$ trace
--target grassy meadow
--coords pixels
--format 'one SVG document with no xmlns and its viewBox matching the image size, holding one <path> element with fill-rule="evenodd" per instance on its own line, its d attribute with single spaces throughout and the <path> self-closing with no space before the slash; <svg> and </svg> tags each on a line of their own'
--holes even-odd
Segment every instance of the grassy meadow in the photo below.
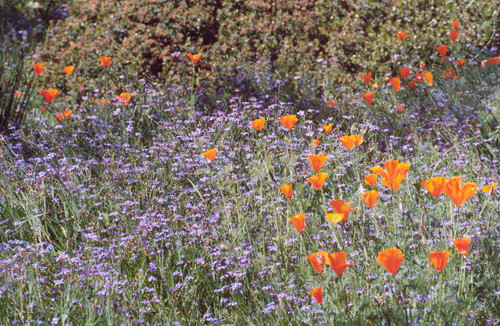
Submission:
<svg viewBox="0 0 500 326">
<path fill-rule="evenodd" d="M 429 2 L 423 1 L 250 1 L 98 1 L 1 1 L 0 59 L 0 325 L 500 325 L 500 188 L 500 86 L 498 6 L 486 1 Z"/>
</svg>

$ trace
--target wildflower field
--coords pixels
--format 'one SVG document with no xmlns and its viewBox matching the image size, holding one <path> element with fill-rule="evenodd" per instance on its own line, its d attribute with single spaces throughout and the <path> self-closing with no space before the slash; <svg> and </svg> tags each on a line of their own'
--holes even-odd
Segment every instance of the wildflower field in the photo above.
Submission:
<svg viewBox="0 0 500 326">
<path fill-rule="evenodd" d="M 500 23 L 496 1 L 260 1 L 175 0 L 125 1 L 0 1 L 0 249 L 0 325 L 500 325 L 500 189 L 496 189 L 500 178 Z"/>
</svg>

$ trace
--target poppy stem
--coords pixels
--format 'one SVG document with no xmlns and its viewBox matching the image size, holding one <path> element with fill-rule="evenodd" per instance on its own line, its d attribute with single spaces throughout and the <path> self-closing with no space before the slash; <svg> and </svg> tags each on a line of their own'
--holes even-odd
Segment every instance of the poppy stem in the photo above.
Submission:
<svg viewBox="0 0 500 326">
<path fill-rule="evenodd" d="M 443 316 L 442 309 L 442 305 L 444 293 L 444 285 L 442 279 L 442 272 L 440 272 L 439 275 L 440 294 L 439 303 L 439 318 L 438 325 L 442 325 L 442 314 Z"/>
</svg>

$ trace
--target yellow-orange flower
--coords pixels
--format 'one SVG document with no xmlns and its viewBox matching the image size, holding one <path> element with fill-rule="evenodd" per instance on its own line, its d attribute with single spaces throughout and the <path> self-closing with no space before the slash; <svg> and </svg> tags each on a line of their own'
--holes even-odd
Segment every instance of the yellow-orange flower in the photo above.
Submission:
<svg viewBox="0 0 500 326">
<path fill-rule="evenodd" d="M 383 266 L 387 271 L 393 275 L 397 273 L 401 264 L 404 260 L 404 256 L 400 249 L 390 248 L 378 253 L 377 262 Z"/>
<path fill-rule="evenodd" d="M 127 106 L 129 103 L 131 99 L 134 94 L 133 93 L 123 92 L 117 98 L 120 103 L 123 103 L 124 106 Z"/>
<path fill-rule="evenodd" d="M 302 233 L 305 227 L 305 213 L 299 213 L 295 216 L 293 216 L 289 218 L 290 221 L 295 228 L 299 233 Z"/>
<path fill-rule="evenodd" d="M 433 84 L 433 76 L 431 72 L 426 72 L 424 75 L 425 78 L 428 83 L 428 84 L 432 86 Z"/>
<path fill-rule="evenodd" d="M 372 104 L 374 96 L 374 92 L 372 92 L 368 93 L 362 94 L 363 99 L 365 100 L 367 104 Z"/>
<path fill-rule="evenodd" d="M 102 99 L 101 102 L 103 106 L 106 106 L 110 104 L 110 100 L 106 99 Z"/>
<path fill-rule="evenodd" d="M 455 63 L 458 67 L 463 66 L 465 64 L 466 60 L 464 59 L 458 59 L 460 60 L 456 60 Z"/>
<path fill-rule="evenodd" d="M 55 114 L 55 117 L 60 121 L 62 121 L 63 117 L 66 119 L 69 119 L 72 113 L 72 111 L 68 109 L 66 109 L 66 110 L 60 113 Z"/>
<path fill-rule="evenodd" d="M 378 192 L 376 190 L 372 190 L 370 191 L 365 191 L 364 195 L 363 195 L 362 199 L 366 205 L 367 205 L 371 208 L 373 208 L 377 202 L 380 196 Z"/>
<path fill-rule="evenodd" d="M 341 199 L 337 199 L 339 200 L 334 200 L 330 201 L 329 205 L 337 212 L 335 213 L 329 213 L 327 214 L 327 218 L 333 223 L 338 223 L 340 222 L 345 223 L 348 219 L 349 213 L 352 212 L 359 212 L 358 210 L 352 209 L 350 207 L 351 202 L 350 200 L 347 204 Z"/>
<path fill-rule="evenodd" d="M 397 107 L 396 105 L 395 110 L 399 111 L 403 111 L 405 107 L 404 105 L 400 105 L 398 106 Z"/>
<path fill-rule="evenodd" d="M 203 155 L 206 158 L 211 161 L 215 161 L 214 160 L 218 152 L 218 150 L 216 149 L 211 149 L 211 150 L 204 152 Z"/>
<path fill-rule="evenodd" d="M 341 136 L 340 141 L 347 150 L 349 150 L 358 146 L 363 140 L 362 136 L 358 135 L 346 135 L 342 137 Z"/>
<path fill-rule="evenodd" d="M 364 182 L 367 184 L 373 187 L 375 187 L 377 182 L 378 175 L 376 174 L 370 174 L 366 176 L 365 175 Z"/>
<path fill-rule="evenodd" d="M 387 187 L 394 191 L 398 190 L 400 185 L 404 179 L 411 165 L 412 164 L 406 163 L 401 163 L 397 160 L 392 159 L 392 160 L 383 163 L 385 170 L 381 167 L 377 166 L 370 168 L 370 171 L 374 172 L 378 174 L 382 177 L 382 183 Z"/>
<path fill-rule="evenodd" d="M 429 260 L 434 266 L 437 271 L 440 272 L 446 267 L 450 254 L 448 250 L 440 252 L 436 251 L 430 251 Z"/>
<path fill-rule="evenodd" d="M 323 295 L 322 288 L 321 286 L 314 289 L 310 290 L 310 292 L 313 297 L 318 304 L 321 304 L 323 301 Z"/>
<path fill-rule="evenodd" d="M 36 75 L 40 75 L 44 70 L 44 65 L 42 64 L 34 64 L 33 68 Z"/>
<path fill-rule="evenodd" d="M 74 66 L 67 66 L 63 68 L 64 72 L 68 75 L 72 75 L 72 74 L 74 70 Z"/>
<path fill-rule="evenodd" d="M 327 177 L 328 177 L 328 174 L 324 173 L 318 173 L 318 174 L 314 176 L 307 179 L 306 181 L 310 183 L 311 183 L 312 186 L 318 190 L 321 190 Z"/>
<path fill-rule="evenodd" d="M 257 119 L 251 122 L 251 124 L 256 130 L 261 131 L 263 128 L 265 124 L 266 119 L 264 118 L 260 118 L 262 119 Z"/>
<path fill-rule="evenodd" d="M 299 119 L 295 116 L 297 115 L 288 115 L 280 118 L 280 122 L 281 122 L 283 126 L 289 130 L 291 130 L 294 126 L 298 120 Z"/>
<path fill-rule="evenodd" d="M 317 273 L 321 274 L 323 270 L 323 267 L 325 263 L 329 264 L 330 262 L 329 263 L 328 253 L 324 251 L 320 251 L 311 254 L 307 256 L 308 259 L 312 266 L 315 270 Z"/>
<path fill-rule="evenodd" d="M 390 81 L 392 87 L 395 92 L 398 92 L 400 89 L 400 79 L 397 77 L 393 77 L 395 78 L 391 78 Z"/>
<path fill-rule="evenodd" d="M 467 199 L 471 198 L 477 190 L 476 184 L 471 182 L 466 183 L 462 185 L 460 184 L 462 179 L 458 177 L 454 177 L 447 180 L 444 185 L 443 189 L 443 193 L 453 200 L 453 201 L 457 207 L 461 207 Z"/>
<path fill-rule="evenodd" d="M 14 97 L 19 98 L 23 97 L 22 96 L 22 93 L 18 91 L 15 91 L 14 93 Z"/>
<path fill-rule="evenodd" d="M 327 156 L 323 153 L 321 153 L 317 155 L 310 155 L 308 159 L 311 165 L 312 169 L 318 172 L 321 170 L 327 158 Z"/>
<path fill-rule="evenodd" d="M 280 189 L 287 199 L 291 199 L 293 195 L 293 193 L 292 184 L 288 184 L 280 187 Z"/>
<path fill-rule="evenodd" d="M 399 32 L 398 31 L 395 35 L 401 40 L 404 40 L 407 35 L 407 31 L 403 30 Z"/>
<path fill-rule="evenodd" d="M 330 133 L 331 132 L 333 128 L 333 124 L 327 124 L 323 126 L 323 130 L 324 129 L 326 133 Z"/>
<path fill-rule="evenodd" d="M 47 102 L 51 103 L 55 99 L 59 92 L 58 90 L 54 89 L 50 89 L 46 90 L 41 90 L 40 93 L 44 98 Z"/>
<path fill-rule="evenodd" d="M 485 193 L 489 194 L 493 194 L 496 188 L 498 183 L 496 182 L 490 185 L 487 185 L 483 186 L 481 190 Z"/>
<path fill-rule="evenodd" d="M 336 252 L 328 255 L 329 261 L 328 265 L 333 269 L 338 276 L 342 276 L 346 268 L 354 265 L 354 263 L 353 262 L 346 264 L 347 254 L 346 252 Z"/>
<path fill-rule="evenodd" d="M 368 74 L 364 74 L 364 73 L 360 75 L 364 80 L 366 84 L 370 84 L 371 80 L 372 74 L 371 72 L 366 73 Z"/>
<path fill-rule="evenodd" d="M 102 66 L 105 67 L 109 67 L 110 65 L 110 63 L 111 57 L 105 56 L 101 56 L 99 60 L 100 60 Z"/>
<path fill-rule="evenodd" d="M 322 143 L 318 140 L 313 140 L 311 144 L 311 146 L 317 146 L 321 144 Z"/>
<path fill-rule="evenodd" d="M 451 79 L 456 79 L 457 77 L 454 72 L 454 71 L 453 67 L 448 68 L 450 69 L 446 69 L 442 71 L 444 76 L 446 77 L 444 78 Z"/>
<path fill-rule="evenodd" d="M 329 99 L 328 107 L 333 108 L 335 105 L 335 100 L 333 99 Z"/>
<path fill-rule="evenodd" d="M 429 193 L 430 194 L 435 197 L 438 197 L 443 191 L 443 190 L 446 180 L 444 177 L 435 177 L 420 183 L 420 185 L 426 188 Z"/>
<path fill-rule="evenodd" d="M 470 248 L 470 244 L 471 240 L 470 238 L 458 238 L 454 240 L 454 245 L 458 253 L 459 254 L 465 256 L 463 257 L 467 256 Z"/>
<path fill-rule="evenodd" d="M 201 53 L 196 54 L 194 55 L 190 53 L 187 54 L 187 55 L 191 61 L 195 64 L 197 63 L 201 56 Z"/>
</svg>

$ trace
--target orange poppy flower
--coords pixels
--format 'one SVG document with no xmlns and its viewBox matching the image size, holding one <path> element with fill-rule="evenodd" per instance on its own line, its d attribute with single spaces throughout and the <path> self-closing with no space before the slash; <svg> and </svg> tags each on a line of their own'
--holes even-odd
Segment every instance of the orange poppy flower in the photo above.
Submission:
<svg viewBox="0 0 500 326">
<path fill-rule="evenodd" d="M 101 102 L 103 106 L 106 106 L 110 104 L 110 100 L 106 99 L 102 99 Z"/>
<path fill-rule="evenodd" d="M 419 82 L 419 83 L 424 81 L 424 75 L 423 73 L 421 74 L 415 74 L 416 81 Z"/>
<path fill-rule="evenodd" d="M 34 64 L 33 68 L 36 75 L 40 75 L 44 70 L 44 65 L 42 64 Z"/>
<path fill-rule="evenodd" d="M 351 150 L 353 148 L 357 147 L 363 141 L 362 136 L 358 135 L 345 135 L 339 139 L 340 141 L 347 150 Z"/>
<path fill-rule="evenodd" d="M 338 223 L 340 222 L 345 223 L 348 219 L 349 213 L 352 212 L 359 212 L 358 210 L 352 209 L 350 207 L 351 202 L 350 200 L 347 204 L 341 199 L 337 199 L 339 200 L 334 200 L 330 201 L 329 205 L 337 212 L 335 213 L 329 213 L 327 214 L 327 218 L 333 223 Z"/>
<path fill-rule="evenodd" d="M 68 75 L 72 75 L 73 71 L 74 71 L 74 67 L 72 66 L 67 66 L 63 68 L 64 72 Z"/>
<path fill-rule="evenodd" d="M 407 31 L 403 30 L 399 32 L 398 31 L 395 35 L 401 40 L 404 40 L 407 35 Z"/>
<path fill-rule="evenodd" d="M 305 213 L 299 213 L 295 216 L 293 216 L 289 218 L 290 221 L 295 228 L 299 233 L 302 233 L 305 227 Z"/>
<path fill-rule="evenodd" d="M 342 276 L 346 268 L 354 265 L 354 263 L 353 262 L 346 264 L 347 254 L 346 252 L 336 252 L 328 255 L 329 261 L 329 265 L 335 272 L 339 277 Z"/>
<path fill-rule="evenodd" d="M 400 106 L 396 106 L 395 109 L 399 111 L 403 111 L 405 107 L 404 105 L 398 105 Z"/>
<path fill-rule="evenodd" d="M 54 115 L 56 116 L 55 117 L 60 121 L 62 121 L 63 115 L 63 113 L 58 113 Z"/>
<path fill-rule="evenodd" d="M 378 253 L 377 262 L 383 266 L 387 271 L 393 275 L 397 273 L 399 268 L 401 264 L 404 260 L 404 256 L 400 249 L 390 248 Z"/>
<path fill-rule="evenodd" d="M 489 194 L 493 194 L 497 186 L 497 184 L 496 182 L 490 185 L 483 186 L 481 190 L 485 193 Z"/>
<path fill-rule="evenodd" d="M 500 56 L 496 56 L 498 57 L 493 57 L 489 59 L 488 58 L 488 62 L 496 66 L 497 65 L 499 64 L 500 60 Z"/>
<path fill-rule="evenodd" d="M 317 287 L 317 288 L 310 290 L 311 295 L 312 295 L 317 303 L 320 304 L 323 302 L 323 296 L 322 287 Z"/>
<path fill-rule="evenodd" d="M 470 244 L 471 240 L 470 238 L 458 238 L 454 240 L 454 245 L 458 253 L 459 254 L 464 256 L 465 257 L 467 256 L 470 248 Z"/>
<path fill-rule="evenodd" d="M 367 72 L 369 73 L 365 74 L 364 73 L 360 75 L 364 80 L 366 84 L 370 84 L 372 75 L 372 72 Z"/>
<path fill-rule="evenodd" d="M 320 251 L 311 254 L 307 256 L 308 259 L 315 271 L 320 274 L 322 273 L 324 264 L 326 263 L 330 264 L 329 260 L 328 255 L 325 251 Z"/>
<path fill-rule="evenodd" d="M 41 90 L 40 93 L 44 98 L 47 102 L 51 103 L 56 97 L 58 95 L 59 91 L 55 89 L 50 89 L 46 90 Z"/>
<path fill-rule="evenodd" d="M 14 93 L 14 97 L 19 98 L 23 97 L 22 96 L 22 93 L 18 91 L 15 91 Z"/>
<path fill-rule="evenodd" d="M 448 250 L 440 252 L 436 251 L 430 251 L 429 258 L 429 260 L 434 266 L 437 271 L 440 272 L 446 267 L 450 254 Z"/>
<path fill-rule="evenodd" d="M 450 79 L 456 79 L 457 77 L 454 72 L 454 71 L 453 67 L 450 67 L 450 69 L 446 69 L 442 71 L 445 77 L 445 78 Z"/>
<path fill-rule="evenodd" d="M 457 20 L 452 23 L 451 24 L 452 28 L 457 31 L 459 27 L 459 21 Z"/>
<path fill-rule="evenodd" d="M 458 59 L 460 60 L 456 60 L 455 63 L 458 67 L 463 66 L 465 63 L 466 62 L 465 59 Z"/>
<path fill-rule="evenodd" d="M 409 81 L 408 84 L 411 90 L 414 90 L 416 86 L 415 82 L 413 81 Z"/>
<path fill-rule="evenodd" d="M 481 67 L 483 68 L 487 68 L 488 66 L 488 62 L 489 64 L 488 60 L 484 60 L 482 61 L 481 62 Z"/>
<path fill-rule="evenodd" d="M 195 55 L 194 55 L 190 53 L 187 54 L 187 55 L 191 61 L 192 62 L 195 64 L 197 63 L 201 56 L 201 53 L 199 53 Z"/>
<path fill-rule="evenodd" d="M 393 77 L 395 78 L 391 78 L 390 81 L 391 85 L 395 92 L 398 92 L 400 89 L 400 79 L 397 77 Z"/>
<path fill-rule="evenodd" d="M 326 133 L 330 133 L 331 132 L 333 128 L 333 124 L 327 124 L 323 126 L 323 130 L 324 129 Z"/>
<path fill-rule="evenodd" d="M 462 179 L 458 177 L 454 177 L 447 180 L 443 188 L 443 193 L 452 199 L 456 206 L 460 207 L 464 204 L 466 200 L 472 197 L 477 190 L 476 184 L 471 182 L 466 183 L 460 186 L 460 183 Z"/>
<path fill-rule="evenodd" d="M 371 208 L 373 208 L 377 202 L 380 196 L 380 195 L 376 190 L 372 190 L 370 191 L 365 191 L 365 192 L 362 198 L 361 198 L 364 202 L 367 205 Z"/>
<path fill-rule="evenodd" d="M 328 107 L 333 108 L 335 105 L 335 100 L 333 99 L 329 99 Z"/>
<path fill-rule="evenodd" d="M 64 117 L 65 119 L 69 119 L 72 113 L 72 110 L 67 109 L 63 111 Z"/>
<path fill-rule="evenodd" d="M 436 50 L 441 56 L 442 57 L 446 57 L 447 51 L 447 45 L 444 45 L 437 47 Z"/>
<path fill-rule="evenodd" d="M 321 144 L 322 143 L 318 140 L 313 140 L 311 144 L 311 146 L 317 146 Z"/>
<path fill-rule="evenodd" d="M 458 30 L 452 30 L 451 32 L 450 30 L 449 36 L 452 42 L 453 40 L 453 43 L 457 39 L 459 32 Z"/>
<path fill-rule="evenodd" d="M 372 86 L 372 88 L 377 89 L 378 88 L 378 84 L 376 83 L 375 82 Z"/>
<path fill-rule="evenodd" d="M 204 152 L 203 155 L 206 158 L 211 161 L 215 161 L 214 160 L 218 152 L 218 150 L 216 149 L 211 149 L 211 150 Z"/>
<path fill-rule="evenodd" d="M 131 99 L 131 97 L 135 94 L 131 93 L 123 92 L 125 93 L 121 93 L 117 98 L 120 103 L 123 103 L 124 106 L 127 106 L 129 103 Z"/>
<path fill-rule="evenodd" d="M 372 92 L 368 93 L 362 94 L 363 99 L 365 100 L 367 104 L 372 104 L 374 96 L 374 92 Z"/>
<path fill-rule="evenodd" d="M 110 65 L 110 63 L 111 57 L 103 56 L 99 59 L 100 61 L 102 66 L 105 67 L 109 67 Z"/>
<path fill-rule="evenodd" d="M 435 177 L 420 183 L 420 185 L 426 188 L 429 193 L 430 194 L 435 197 L 438 197 L 443 191 L 444 185 L 446 181 L 447 180 L 443 177 Z"/>
<path fill-rule="evenodd" d="M 280 118 L 280 122 L 281 122 L 283 126 L 289 130 L 291 130 L 294 126 L 298 120 L 296 116 L 294 115 L 288 115 Z"/>
<path fill-rule="evenodd" d="M 428 83 L 428 84 L 432 86 L 433 84 L 433 76 L 431 72 L 426 72 L 424 75 L 425 78 Z"/>
<path fill-rule="evenodd" d="M 402 77 L 400 78 L 406 79 L 408 78 L 411 70 L 407 67 L 404 67 L 400 69 L 399 74 Z"/>
<path fill-rule="evenodd" d="M 383 163 L 385 170 L 381 167 L 377 166 L 370 168 L 370 171 L 374 172 L 378 174 L 382 177 L 382 183 L 387 187 L 393 190 L 394 192 L 397 191 L 400 185 L 404 179 L 411 165 L 412 164 L 406 163 L 399 163 L 398 160 L 393 159 Z"/>
<path fill-rule="evenodd" d="M 306 181 L 310 183 L 311 183 L 312 186 L 318 190 L 321 190 L 327 177 L 328 177 L 328 174 L 324 173 L 318 173 L 318 174 L 314 176 L 307 179 Z"/>
<path fill-rule="evenodd" d="M 377 182 L 378 175 L 376 174 L 370 174 L 366 176 L 365 175 L 364 182 L 367 184 L 373 187 L 375 187 Z"/>
<path fill-rule="evenodd" d="M 308 157 L 309 163 L 310 161 L 311 166 L 315 171 L 319 172 L 322 168 L 327 158 L 327 156 L 323 153 L 316 155 L 312 155 Z"/>
<path fill-rule="evenodd" d="M 256 130 L 261 131 L 263 128 L 265 124 L 266 119 L 264 118 L 260 118 L 262 119 L 257 119 L 251 122 L 251 124 Z"/>
<path fill-rule="evenodd" d="M 287 199 L 291 199 L 293 195 L 293 193 L 292 184 L 288 184 L 280 187 L 280 189 Z"/>
</svg>

